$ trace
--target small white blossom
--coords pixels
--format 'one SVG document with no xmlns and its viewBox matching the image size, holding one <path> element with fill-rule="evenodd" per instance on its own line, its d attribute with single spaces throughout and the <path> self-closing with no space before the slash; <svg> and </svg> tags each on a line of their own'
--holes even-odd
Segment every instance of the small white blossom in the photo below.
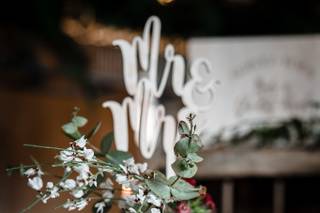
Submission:
<svg viewBox="0 0 320 213">
<path fill-rule="evenodd" d="M 113 183 L 111 179 L 109 178 L 107 178 L 104 182 L 100 183 L 99 187 L 103 189 L 113 189 Z"/>
<path fill-rule="evenodd" d="M 105 202 L 101 201 L 103 202 L 99 202 L 95 204 L 95 208 L 97 208 L 96 213 L 104 213 L 104 209 L 106 206 Z"/>
<path fill-rule="evenodd" d="M 151 208 L 151 213 L 161 213 L 161 211 L 157 208 Z"/>
<path fill-rule="evenodd" d="M 36 176 L 32 178 L 29 178 L 28 181 L 28 185 L 32 188 L 37 191 L 41 190 L 41 189 L 43 186 L 43 182 L 41 177 L 40 176 Z"/>
<path fill-rule="evenodd" d="M 137 213 L 137 211 L 133 208 L 131 207 L 128 209 L 130 213 Z"/>
<path fill-rule="evenodd" d="M 66 181 L 60 183 L 60 186 L 65 189 L 70 190 L 74 189 L 76 186 L 76 182 L 72 179 L 69 179 L 65 180 Z"/>
<path fill-rule="evenodd" d="M 67 173 L 72 172 L 70 171 L 72 170 L 69 166 L 65 168 L 65 173 Z"/>
<path fill-rule="evenodd" d="M 89 178 L 88 184 L 91 188 L 93 186 L 97 187 L 97 180 L 95 178 L 91 178 L 90 180 Z"/>
<path fill-rule="evenodd" d="M 87 142 L 87 141 L 83 135 L 81 138 L 75 141 L 75 143 L 78 147 L 83 148 L 84 148 Z"/>
<path fill-rule="evenodd" d="M 88 179 L 90 173 L 90 169 L 88 165 L 84 163 L 81 163 L 79 164 L 75 166 L 74 165 L 74 170 L 79 173 L 79 178 L 84 180 Z"/>
<path fill-rule="evenodd" d="M 72 191 L 71 194 L 76 198 L 81 198 L 84 194 L 83 190 L 79 189 L 76 189 Z"/>
<path fill-rule="evenodd" d="M 63 208 L 68 209 L 68 211 L 71 211 L 77 209 L 79 211 L 80 211 L 85 208 L 85 207 L 88 203 L 89 202 L 85 199 L 83 199 L 75 201 L 70 201 L 68 198 L 67 203 L 66 201 L 63 205 Z"/>
<path fill-rule="evenodd" d="M 147 166 L 148 166 L 146 162 L 142 164 L 137 164 L 138 168 L 141 173 L 143 173 L 147 170 Z"/>
<path fill-rule="evenodd" d="M 54 186 L 53 182 L 47 182 L 46 187 L 46 188 L 51 189 L 54 187 Z"/>
<path fill-rule="evenodd" d="M 36 175 L 36 170 L 34 168 L 30 168 L 24 172 L 24 176 L 25 175 L 28 177 L 35 175 Z"/>
<path fill-rule="evenodd" d="M 139 203 L 143 203 L 145 199 L 146 198 L 143 190 L 141 189 L 139 189 L 138 194 L 136 195 L 137 199 L 141 202 Z"/>
<path fill-rule="evenodd" d="M 73 149 L 70 147 L 66 149 L 62 151 L 61 150 L 59 155 L 58 158 L 65 163 L 67 163 L 73 160 L 75 159 L 73 158 L 75 158 Z"/>
<path fill-rule="evenodd" d="M 153 204 L 155 206 L 160 207 L 161 205 L 161 199 L 159 198 L 154 194 L 150 192 L 149 192 L 147 196 L 147 202 Z"/>
<path fill-rule="evenodd" d="M 89 161 L 93 160 L 94 158 L 94 151 L 91 149 L 84 148 L 84 158 Z"/>
<path fill-rule="evenodd" d="M 47 187 L 49 190 L 47 191 L 51 194 L 45 195 L 47 196 L 42 197 L 42 201 L 43 203 L 47 203 L 47 201 L 51 198 L 56 198 L 60 196 L 59 192 L 59 188 L 55 186 L 50 187 L 49 188 L 47 183 Z M 51 186 L 51 184 L 49 184 L 49 186 Z"/>
<path fill-rule="evenodd" d="M 129 186 L 129 182 L 127 176 L 120 174 L 116 174 L 116 182 L 122 185 Z"/>
<path fill-rule="evenodd" d="M 102 197 L 106 200 L 104 201 L 108 202 L 114 197 L 113 193 L 109 190 L 107 190 L 103 192 Z"/>
</svg>

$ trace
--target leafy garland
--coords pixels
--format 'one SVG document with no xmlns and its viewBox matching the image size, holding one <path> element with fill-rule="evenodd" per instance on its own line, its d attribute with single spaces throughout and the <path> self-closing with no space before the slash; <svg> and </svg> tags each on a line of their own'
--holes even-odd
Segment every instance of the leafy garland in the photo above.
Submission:
<svg viewBox="0 0 320 213">
<path fill-rule="evenodd" d="M 221 147 L 234 146 L 249 146 L 255 148 L 300 148 L 308 150 L 320 149 L 320 118 L 314 116 L 313 118 L 306 120 L 295 118 L 290 119 L 279 122 L 268 122 L 257 124 L 250 126 L 246 125 L 242 125 L 236 126 L 230 129 L 223 130 L 213 138 L 213 146 L 221 148 Z"/>
<path fill-rule="evenodd" d="M 197 154 L 202 147 L 200 139 L 196 133 L 196 127 L 193 123 L 195 116 L 191 114 L 187 118 L 188 124 L 184 121 L 179 121 L 178 130 L 181 139 L 175 144 L 174 150 L 177 158 L 171 167 L 177 175 L 168 178 L 159 171 L 148 169 L 146 163 L 135 163 L 134 159 L 130 153 L 116 150 L 112 150 L 113 137 L 113 133 L 109 133 L 103 137 L 99 149 L 91 144 L 89 140 L 99 129 L 101 124 L 99 123 L 87 134 L 81 133 L 79 129 L 87 124 L 87 118 L 78 115 L 79 109 L 76 108 L 72 114 L 72 118 L 70 122 L 61 127 L 66 136 L 72 139 L 70 146 L 65 148 L 28 144 L 24 144 L 25 147 L 38 148 L 53 150 L 58 152 L 54 162 L 49 164 L 51 167 L 63 169 L 63 176 L 53 175 L 43 170 L 43 167 L 48 164 L 40 163 L 32 157 L 33 164 L 29 165 L 22 165 L 6 169 L 10 173 L 17 170 L 23 175 L 28 177 L 28 185 L 32 188 L 37 191 L 37 195 L 32 203 L 20 212 L 28 211 L 35 205 L 40 202 L 47 203 L 48 200 L 59 197 L 61 193 L 69 193 L 72 197 L 59 206 L 68 210 L 81 210 L 85 208 L 91 200 L 96 202 L 93 205 L 93 212 L 98 213 L 103 213 L 108 211 L 111 207 L 113 202 L 117 202 L 120 209 L 124 212 L 134 213 L 149 212 L 153 213 L 168 212 L 190 212 L 193 209 L 200 213 L 213 212 L 214 208 L 213 202 L 207 202 L 208 195 L 204 186 L 196 186 L 189 183 L 187 178 L 192 178 L 197 172 L 197 164 L 204 159 Z M 124 196 L 119 196 L 119 192 L 123 191 L 123 189 L 129 189 L 130 195 Z M 48 181 L 44 185 L 43 176 L 48 176 L 48 179 L 59 179 L 56 181 Z M 190 211 L 184 211 L 186 206 Z"/>
</svg>

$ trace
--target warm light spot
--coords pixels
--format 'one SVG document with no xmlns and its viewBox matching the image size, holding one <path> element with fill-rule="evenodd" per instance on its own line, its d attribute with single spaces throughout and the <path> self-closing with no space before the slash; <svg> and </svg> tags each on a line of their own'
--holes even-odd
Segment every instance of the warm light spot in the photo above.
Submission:
<svg viewBox="0 0 320 213">
<path fill-rule="evenodd" d="M 123 198 L 130 196 L 132 193 L 132 189 L 127 187 L 122 186 L 121 195 L 122 199 Z"/>
<path fill-rule="evenodd" d="M 175 0 L 158 0 L 158 2 L 162 5 L 166 5 L 173 2 Z"/>
</svg>

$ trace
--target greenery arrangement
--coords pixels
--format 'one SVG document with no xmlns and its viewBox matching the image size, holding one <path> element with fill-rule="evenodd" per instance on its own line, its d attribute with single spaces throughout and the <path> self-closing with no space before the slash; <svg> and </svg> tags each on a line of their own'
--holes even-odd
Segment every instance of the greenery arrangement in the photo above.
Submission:
<svg viewBox="0 0 320 213">
<path fill-rule="evenodd" d="M 192 212 L 203 213 L 215 212 L 214 202 L 203 186 L 196 186 L 192 178 L 197 172 L 197 164 L 203 160 L 198 154 L 202 146 L 200 138 L 196 133 L 196 127 L 193 123 L 195 115 L 188 115 L 187 122 L 179 121 L 178 129 L 181 138 L 175 145 L 174 149 L 177 159 L 171 166 L 177 175 L 169 178 L 159 171 L 148 169 L 146 163 L 136 163 L 134 159 L 130 153 L 116 150 L 112 150 L 113 136 L 112 132 L 105 135 L 102 140 L 99 148 L 90 143 L 90 139 L 99 130 L 100 122 L 87 134 L 81 133 L 80 128 L 86 125 L 87 121 L 85 117 L 78 115 L 79 109 L 75 109 L 70 122 L 62 126 L 63 132 L 72 140 L 68 147 L 55 147 L 27 144 L 23 146 L 34 148 L 49 149 L 57 151 L 54 162 L 49 164 L 52 167 L 62 170 L 63 176 L 49 174 L 44 169 L 47 164 L 40 163 L 32 157 L 33 164 L 27 165 L 22 164 L 19 166 L 8 168 L 7 172 L 19 171 L 24 176 L 28 177 L 28 185 L 37 192 L 35 199 L 23 212 L 30 210 L 33 206 L 40 202 L 46 203 L 51 199 L 59 197 L 61 193 L 70 193 L 70 198 L 57 208 L 64 208 L 68 210 L 82 210 L 88 205 L 90 201 L 94 202 L 92 210 L 96 213 L 104 213 L 109 211 L 113 203 L 117 203 L 122 212 L 136 213 L 147 212 L 155 213 L 168 212 L 188 213 Z M 125 196 L 121 194 L 124 190 L 127 192 Z M 49 180 L 44 184 L 44 179 Z"/>
<path fill-rule="evenodd" d="M 250 126 L 243 125 L 237 126 L 229 130 L 223 130 L 213 138 L 213 142 L 214 146 L 218 147 L 235 146 L 243 146 L 257 148 L 288 148 L 312 150 L 320 148 L 320 118 L 315 117 L 306 120 L 295 118 L 290 119 L 279 122 L 268 122 L 257 124 Z"/>
</svg>

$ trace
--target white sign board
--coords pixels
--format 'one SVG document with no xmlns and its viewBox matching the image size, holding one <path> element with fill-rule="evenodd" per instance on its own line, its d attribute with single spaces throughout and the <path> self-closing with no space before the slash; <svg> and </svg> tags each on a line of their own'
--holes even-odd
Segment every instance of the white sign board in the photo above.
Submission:
<svg viewBox="0 0 320 213">
<path fill-rule="evenodd" d="M 247 123 L 261 121 L 274 121 L 284 119 L 291 117 L 298 117 L 305 118 L 313 115 L 314 111 L 310 106 L 312 102 L 320 100 L 320 36 L 283 36 L 279 37 L 233 38 L 201 38 L 191 39 L 188 44 L 188 56 L 191 61 L 197 58 L 202 57 L 207 58 L 213 67 L 214 78 L 219 80 L 220 84 L 214 94 L 214 103 L 210 110 L 206 112 L 203 117 L 207 119 L 206 127 L 203 130 L 203 137 L 208 138 L 224 128 Z"/>
</svg>

